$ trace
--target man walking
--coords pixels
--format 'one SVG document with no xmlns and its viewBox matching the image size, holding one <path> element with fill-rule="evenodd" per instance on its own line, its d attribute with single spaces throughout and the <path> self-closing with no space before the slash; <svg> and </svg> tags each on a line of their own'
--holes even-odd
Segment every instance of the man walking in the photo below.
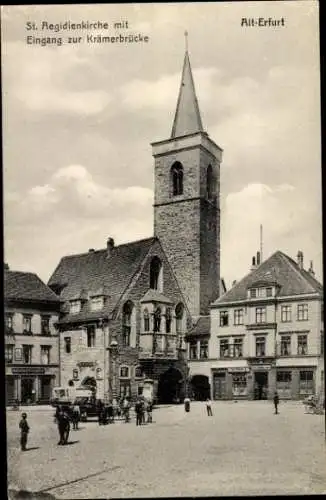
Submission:
<svg viewBox="0 0 326 500">
<path fill-rule="evenodd" d="M 73 424 L 73 428 L 74 430 L 78 430 L 78 423 L 80 419 L 80 409 L 79 405 L 76 400 L 74 403 L 72 415 Z"/>
<path fill-rule="evenodd" d="M 277 391 L 275 391 L 273 399 L 274 404 L 275 412 L 274 414 L 278 414 L 279 397 Z"/>
<path fill-rule="evenodd" d="M 26 413 L 23 413 L 19 425 L 20 430 L 21 434 L 20 442 L 21 446 L 21 451 L 26 451 L 27 440 L 28 434 L 30 429 L 27 421 L 27 417 Z"/>
<path fill-rule="evenodd" d="M 211 404 L 211 400 L 208 398 L 207 397 L 206 403 L 207 415 L 209 416 L 213 416 L 212 411 Z"/>
<path fill-rule="evenodd" d="M 138 398 L 135 404 L 136 422 L 136 424 L 137 426 L 142 424 L 142 402 Z"/>
</svg>

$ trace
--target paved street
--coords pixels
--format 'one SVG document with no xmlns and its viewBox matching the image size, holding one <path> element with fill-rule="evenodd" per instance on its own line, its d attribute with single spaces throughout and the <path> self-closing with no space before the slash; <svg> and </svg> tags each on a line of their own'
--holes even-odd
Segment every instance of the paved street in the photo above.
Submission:
<svg viewBox="0 0 326 500">
<path fill-rule="evenodd" d="M 71 444 L 64 447 L 57 445 L 58 437 L 53 418 L 53 409 L 28 409 L 28 416 L 31 432 L 27 452 L 21 453 L 19 449 L 18 421 L 21 412 L 7 411 L 9 488 L 48 493 L 58 498 L 84 498 L 125 497 L 256 495 L 326 493 L 326 470 L 324 428 L 324 415 L 305 415 L 303 404 L 288 402 L 280 404 L 280 415 L 274 415 L 271 402 L 213 402 L 213 417 L 207 417 L 204 403 L 192 403 L 190 414 L 184 413 L 183 406 L 160 407 L 153 412 L 155 423 L 137 428 L 134 422 L 128 424 L 120 423 L 101 427 L 95 422 L 82 423 L 80 431 L 72 431 L 69 437 Z"/>
</svg>

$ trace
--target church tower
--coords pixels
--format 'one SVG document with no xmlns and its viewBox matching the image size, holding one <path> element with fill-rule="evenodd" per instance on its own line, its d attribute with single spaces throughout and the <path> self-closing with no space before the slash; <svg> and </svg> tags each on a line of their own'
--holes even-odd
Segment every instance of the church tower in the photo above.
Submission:
<svg viewBox="0 0 326 500">
<path fill-rule="evenodd" d="M 159 238 L 178 281 L 192 316 L 206 315 L 209 311 L 209 304 L 219 297 L 220 266 L 220 165 L 222 158 L 222 149 L 210 139 L 203 127 L 196 95 L 188 51 L 186 49 L 178 100 L 170 139 L 152 143 L 155 166 L 154 227 L 154 234 Z"/>
</svg>

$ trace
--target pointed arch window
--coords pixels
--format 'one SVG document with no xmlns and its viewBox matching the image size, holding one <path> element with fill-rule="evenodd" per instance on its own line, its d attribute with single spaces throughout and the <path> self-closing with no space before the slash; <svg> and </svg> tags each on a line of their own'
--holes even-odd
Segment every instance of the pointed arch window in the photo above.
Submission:
<svg viewBox="0 0 326 500">
<path fill-rule="evenodd" d="M 171 169 L 172 189 L 173 196 L 182 195 L 183 193 L 183 167 L 181 163 L 180 162 L 176 162 L 172 165 Z"/>
<path fill-rule="evenodd" d="M 176 307 L 175 311 L 176 319 L 176 332 L 177 334 L 182 332 L 183 319 L 184 311 L 184 307 L 182 303 L 179 303 Z"/>
<path fill-rule="evenodd" d="M 144 330 L 145 332 L 149 332 L 150 330 L 150 317 L 148 309 L 146 308 L 144 311 L 143 315 L 144 323 Z"/>
<path fill-rule="evenodd" d="M 123 308 L 122 323 L 122 345 L 125 347 L 130 346 L 134 346 L 134 341 L 133 337 L 134 329 L 134 324 L 133 317 L 134 307 L 132 302 L 130 300 L 124 304 Z"/>
<path fill-rule="evenodd" d="M 162 291 L 162 263 L 160 259 L 156 256 L 154 256 L 151 261 L 150 268 L 150 288 L 156 290 Z"/>
<path fill-rule="evenodd" d="M 208 165 L 206 177 L 206 188 L 207 198 L 210 199 L 213 197 L 213 190 L 214 192 L 213 185 L 213 180 L 214 182 L 213 175 L 213 170 L 211 165 Z"/>
<path fill-rule="evenodd" d="M 161 308 L 159 307 L 157 307 L 154 313 L 154 332 L 160 332 L 161 326 Z"/>
</svg>

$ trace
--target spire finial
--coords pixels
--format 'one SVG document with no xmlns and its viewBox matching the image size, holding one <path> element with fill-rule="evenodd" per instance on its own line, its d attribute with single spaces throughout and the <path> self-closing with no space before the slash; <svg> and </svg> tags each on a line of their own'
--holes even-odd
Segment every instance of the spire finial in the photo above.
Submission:
<svg viewBox="0 0 326 500">
<path fill-rule="evenodd" d="M 187 53 L 188 51 L 188 33 L 186 29 L 184 33 L 185 39 L 185 49 Z"/>
</svg>

